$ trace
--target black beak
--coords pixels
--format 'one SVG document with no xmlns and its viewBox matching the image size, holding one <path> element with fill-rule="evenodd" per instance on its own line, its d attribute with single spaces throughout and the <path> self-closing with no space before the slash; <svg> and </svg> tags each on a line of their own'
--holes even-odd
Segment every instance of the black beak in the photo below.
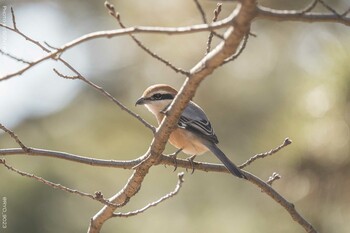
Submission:
<svg viewBox="0 0 350 233">
<path fill-rule="evenodd" d="M 140 98 L 136 101 L 135 106 L 140 105 L 144 105 L 146 102 L 145 98 L 142 97 Z"/>
</svg>

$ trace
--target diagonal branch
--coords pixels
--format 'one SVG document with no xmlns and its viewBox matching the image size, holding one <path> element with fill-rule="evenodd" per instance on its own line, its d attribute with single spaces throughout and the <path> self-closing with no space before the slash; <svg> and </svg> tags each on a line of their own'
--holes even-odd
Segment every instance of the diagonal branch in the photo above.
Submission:
<svg viewBox="0 0 350 233">
<path fill-rule="evenodd" d="M 250 36 L 250 31 L 244 38 L 242 43 L 237 52 L 230 57 L 226 59 L 225 60 L 222 64 L 223 65 L 224 65 L 237 59 L 242 53 L 245 49 L 249 38 Z"/>
<path fill-rule="evenodd" d="M 0 129 L 1 129 L 5 132 L 10 135 L 10 137 L 14 139 L 19 146 L 20 146 L 23 151 L 23 152 L 28 153 L 30 150 L 30 148 L 24 145 L 22 142 L 15 133 L 4 126 L 0 123 Z"/>
<path fill-rule="evenodd" d="M 256 160 L 259 159 L 265 158 L 267 156 L 272 155 L 276 153 L 282 149 L 283 148 L 291 144 L 293 142 L 288 138 L 286 138 L 283 143 L 276 148 L 264 153 L 257 154 L 246 161 L 246 162 L 239 166 L 241 169 L 249 165 Z"/>
<path fill-rule="evenodd" d="M 179 118 L 181 113 L 193 96 L 200 83 L 210 74 L 228 57 L 234 54 L 245 34 L 249 32 L 250 24 L 255 15 L 256 4 L 255 0 L 242 1 L 242 5 L 238 4 L 238 6 L 228 18 L 232 18 L 231 25 L 225 35 L 225 41 L 221 42 L 218 46 L 203 58 L 196 66 L 192 68 L 190 77 L 188 77 L 177 95 L 171 105 L 167 115 L 157 129 L 155 136 L 148 151 L 145 155 L 146 159 L 136 167 L 133 174 L 123 189 L 109 200 L 113 203 L 124 205 L 129 201 L 131 197 L 135 195 L 141 187 L 142 182 L 151 167 L 161 161 L 162 155 L 167 141 Z M 100 232 L 101 228 L 105 221 L 111 218 L 116 208 L 105 206 L 91 220 L 88 232 L 91 233 Z"/>
<path fill-rule="evenodd" d="M 118 106 L 132 116 L 138 120 L 145 126 L 150 129 L 154 134 L 155 132 L 155 127 L 150 124 L 140 116 L 132 111 L 114 97 L 108 92 L 101 87 L 92 82 L 87 79 L 79 72 L 67 62 L 61 58 L 58 59 L 67 67 L 77 75 L 75 76 L 70 76 L 64 75 L 59 72 L 55 69 L 52 70 L 59 76 L 66 79 L 78 79 L 82 81 L 99 92 L 101 93 Z"/>
<path fill-rule="evenodd" d="M 6 52 L 0 49 L 0 54 L 1 54 L 10 58 L 17 61 L 18 62 L 19 62 L 30 65 L 32 63 L 22 58 L 17 57 Z"/>
<path fill-rule="evenodd" d="M 94 195 L 77 190 L 71 189 L 60 184 L 58 184 L 54 183 L 36 175 L 21 171 L 7 164 L 5 160 L 4 159 L 0 159 L 0 164 L 4 165 L 7 169 L 22 176 L 33 179 L 51 187 L 55 189 L 59 189 L 66 192 L 78 195 L 83 197 L 87 197 L 93 200 L 99 201 L 103 204 L 111 206 L 115 206 L 117 207 L 115 204 L 111 203 L 106 199 L 104 199 L 103 194 L 100 192 L 96 192 L 95 195 Z"/>
<path fill-rule="evenodd" d="M 205 13 L 201 5 L 198 0 L 194 0 L 194 2 L 201 16 L 202 20 L 203 23 L 207 24 L 208 22 L 207 23 L 207 18 Z"/>
<path fill-rule="evenodd" d="M 216 22 L 221 11 L 222 7 L 222 3 L 217 3 L 217 6 L 215 10 L 214 11 L 214 16 L 212 20 L 212 22 Z M 213 30 L 212 33 L 211 31 L 208 37 L 207 44 L 206 54 L 208 54 L 209 53 L 211 49 L 211 45 L 214 34 Z"/>
<path fill-rule="evenodd" d="M 183 172 L 178 174 L 178 182 L 174 190 L 175 191 L 173 191 L 162 197 L 158 200 L 154 202 L 150 203 L 144 207 L 138 210 L 125 213 L 113 213 L 112 217 L 131 217 L 142 213 L 149 209 L 149 208 L 154 207 L 172 197 L 178 194 L 181 188 L 184 181 L 183 177 L 184 175 L 184 173 Z"/>
<path fill-rule="evenodd" d="M 139 40 L 133 34 L 129 34 L 129 35 L 138 46 L 154 58 L 160 61 L 172 69 L 177 73 L 180 73 L 186 76 L 190 75 L 189 74 L 189 72 L 175 66 L 167 60 L 161 57 L 153 52 L 148 48 Z M 105 3 L 106 8 L 109 10 L 110 15 L 114 17 L 117 21 L 119 24 L 121 28 L 126 28 L 124 24 L 122 23 L 120 14 L 117 12 L 115 10 L 114 6 L 107 1 Z"/>
<path fill-rule="evenodd" d="M 155 131 L 155 127 L 151 125 L 141 117 L 140 116 L 129 109 L 115 98 L 109 93 L 101 87 L 97 85 L 90 81 L 86 78 L 71 65 L 66 61 L 62 58 L 61 59 L 60 54 L 57 54 L 53 57 L 63 63 L 69 69 L 77 75 L 73 77 L 64 76 L 55 69 L 53 69 L 56 74 L 61 77 L 68 79 L 80 79 L 91 87 L 100 92 L 123 110 L 141 122 L 143 125 L 152 130 L 153 134 Z M 50 50 L 45 47 L 39 42 L 29 37 L 20 31 L 17 27 L 16 20 L 13 8 L 11 8 L 12 19 L 14 27 L 8 29 L 11 30 L 18 34 L 28 41 L 29 41 L 40 48 L 44 51 L 50 54 Z M 46 45 L 51 48 L 55 49 L 57 51 L 58 49 L 53 47 L 46 42 L 45 43 Z M 33 61 L 28 66 L 34 65 Z M 8 26 L 5 27 L 8 28 Z"/>
<path fill-rule="evenodd" d="M 339 18 L 342 18 L 342 16 L 334 9 L 322 0 L 317 0 L 317 2 L 318 2 L 325 8 Z"/>
</svg>

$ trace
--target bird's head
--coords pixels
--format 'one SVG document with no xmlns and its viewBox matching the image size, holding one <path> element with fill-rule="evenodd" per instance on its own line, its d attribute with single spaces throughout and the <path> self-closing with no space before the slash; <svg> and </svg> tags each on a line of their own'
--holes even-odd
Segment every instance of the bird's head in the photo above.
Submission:
<svg viewBox="0 0 350 233">
<path fill-rule="evenodd" d="M 172 101 L 175 97 L 177 93 L 175 89 L 170 86 L 163 84 L 158 84 L 150 86 L 146 89 L 141 97 L 137 100 L 136 105 L 145 105 L 146 108 L 156 116 L 159 121 L 158 117 L 161 113 Z"/>
</svg>

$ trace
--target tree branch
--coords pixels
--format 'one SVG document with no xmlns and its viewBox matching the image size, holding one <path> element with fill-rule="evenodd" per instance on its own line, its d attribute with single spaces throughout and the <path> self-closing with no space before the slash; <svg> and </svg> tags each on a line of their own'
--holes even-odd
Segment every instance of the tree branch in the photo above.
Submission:
<svg viewBox="0 0 350 233">
<path fill-rule="evenodd" d="M 212 20 L 212 22 L 216 22 L 221 11 L 222 7 L 222 3 L 217 3 L 217 6 L 215 10 L 214 11 L 214 16 Z M 211 49 L 211 45 L 214 34 L 212 30 L 212 33 L 211 31 L 208 37 L 207 44 L 206 54 L 208 54 L 209 53 Z"/>
<path fill-rule="evenodd" d="M 132 111 L 120 102 L 109 93 L 101 87 L 90 81 L 86 78 L 71 65 L 66 61 L 60 57 L 60 54 L 56 54 L 58 55 L 55 55 L 55 59 L 59 60 L 61 62 L 69 69 L 77 75 L 75 76 L 70 76 L 64 75 L 59 72 L 55 69 L 52 70 L 59 76 L 63 78 L 70 79 L 79 79 L 87 84 L 91 87 L 100 92 L 123 110 L 138 120 L 145 126 L 150 129 L 154 134 L 155 130 L 155 127 L 151 125 L 141 117 L 137 114 Z M 7 25 L 6 28 L 13 31 L 40 48 L 44 51 L 50 54 L 50 50 L 45 47 L 39 42 L 29 37 L 23 33 L 18 29 L 16 24 L 16 20 L 13 8 L 11 8 L 12 19 L 13 23 L 13 28 L 9 28 Z M 45 43 L 47 46 L 56 50 L 59 50 L 50 45 L 46 42 Z M 28 66 L 34 65 L 34 63 L 30 62 Z"/>
<path fill-rule="evenodd" d="M 178 182 L 174 190 L 175 191 L 173 191 L 162 197 L 158 200 L 149 204 L 142 208 L 138 210 L 125 213 L 113 213 L 112 217 L 129 217 L 137 215 L 144 212 L 149 209 L 149 208 L 154 207 L 172 197 L 176 195 L 177 195 L 181 188 L 184 181 L 183 177 L 184 175 L 184 173 L 183 172 L 178 174 Z"/>
<path fill-rule="evenodd" d="M 331 23 L 335 23 L 344 24 L 342 25 L 350 26 L 350 18 L 345 16 L 348 14 L 339 17 L 338 15 L 326 13 L 319 13 L 309 12 L 304 10 L 300 11 L 292 10 L 288 11 L 284 10 L 278 10 L 265 7 L 261 6 L 258 6 L 257 11 L 257 17 L 259 18 L 280 21 L 295 21 L 312 23 L 321 22 Z"/>
<path fill-rule="evenodd" d="M 145 155 L 146 159 L 136 167 L 132 176 L 122 190 L 116 195 L 108 200 L 119 205 L 124 205 L 129 201 L 132 196 L 136 194 L 141 187 L 142 182 L 150 167 L 160 162 L 162 157 L 162 153 L 165 149 L 165 145 L 180 116 L 181 113 L 193 96 L 201 81 L 215 70 L 224 60 L 235 52 L 245 34 L 249 31 L 250 23 L 255 15 L 256 4 L 255 0 L 247 0 L 242 3 L 242 7 L 239 5 L 228 18 L 232 18 L 231 27 L 227 30 L 224 41 L 217 46 L 213 51 L 208 54 L 191 70 L 191 74 L 187 79 L 172 103 L 167 115 L 157 129 L 155 136 L 148 151 Z M 92 218 L 88 232 L 91 233 L 99 232 L 104 222 L 111 218 L 116 208 L 108 206 L 105 206 Z"/>
<path fill-rule="evenodd" d="M 8 165 L 4 159 L 0 159 L 0 164 L 4 165 L 7 169 L 22 176 L 33 179 L 51 187 L 55 189 L 59 189 L 66 192 L 78 195 L 83 197 L 87 197 L 93 200 L 99 201 L 103 204 L 117 207 L 116 205 L 103 198 L 103 194 L 100 192 L 95 192 L 95 195 L 68 188 L 69 187 L 62 186 L 64 185 L 54 183 L 36 175 L 24 172 L 12 167 L 13 166 Z"/>
<path fill-rule="evenodd" d="M 34 61 L 30 64 L 14 72 L 1 77 L 0 78 L 0 82 L 22 74 L 26 71 L 46 60 L 51 59 L 55 59 L 59 58 L 61 54 L 70 49 L 84 42 L 95 39 L 100 38 L 105 38 L 109 39 L 114 37 L 119 36 L 130 34 L 143 33 L 151 33 L 171 35 L 176 34 L 185 34 L 196 33 L 206 31 L 210 31 L 216 29 L 227 27 L 231 24 L 235 14 L 231 14 L 231 15 L 224 19 L 220 21 L 210 24 L 202 24 L 184 27 L 145 27 L 147 26 L 132 27 L 121 29 L 102 31 L 95 32 L 87 34 L 76 39 L 62 46 L 56 50 L 51 51 L 46 55 Z M 0 22 L 0 27 L 6 28 L 12 31 L 16 31 L 16 30 L 1 23 Z M 47 49 L 38 42 L 38 46 L 41 46 L 47 50 Z"/>
<path fill-rule="evenodd" d="M 77 71 L 60 57 L 63 52 L 86 41 L 98 38 L 109 38 L 122 35 L 137 33 L 150 33 L 181 34 L 208 31 L 224 27 L 228 27 L 225 34 L 225 39 L 192 68 L 185 82 L 171 105 L 167 115 L 155 132 L 153 140 L 147 152 L 137 160 L 127 161 L 112 161 L 92 159 L 60 152 L 46 151 L 33 148 L 28 148 L 20 144 L 17 136 L 13 136 L 8 132 L 22 148 L 14 149 L 0 150 L 0 155 L 21 154 L 47 156 L 60 158 L 92 165 L 96 164 L 106 166 L 112 162 L 114 166 L 123 166 L 135 170 L 123 189 L 108 200 L 106 204 L 90 221 L 89 232 L 100 232 L 103 223 L 115 215 L 114 211 L 119 207 L 124 206 L 140 189 L 143 181 L 151 166 L 161 164 L 168 164 L 175 163 L 173 159 L 162 155 L 165 145 L 183 110 L 194 95 L 198 87 L 203 80 L 229 59 L 240 53 L 239 47 L 249 32 L 251 22 L 255 16 L 277 20 L 295 20 L 296 15 L 301 18 L 297 21 L 314 22 L 335 22 L 350 25 L 350 20 L 346 17 L 347 11 L 343 15 L 310 13 L 315 6 L 317 2 L 315 1 L 302 11 L 278 11 L 262 7 L 257 7 L 255 0 L 244 0 L 226 19 L 207 25 L 197 25 L 189 27 L 169 28 L 147 27 L 136 27 L 91 33 L 72 41 L 51 52 L 37 41 L 31 41 L 47 50 L 48 54 L 14 73 L 6 75 L 0 79 L 2 81 L 21 74 L 32 67 L 48 59 L 58 59 L 78 75 L 76 76 L 67 76 L 60 74 L 56 69 L 55 71 L 59 76 L 67 78 L 80 79 L 111 98 L 107 92 L 86 79 Z M 257 186 L 287 210 L 293 219 L 297 222 L 308 232 L 317 232 L 314 228 L 298 213 L 293 204 L 287 201 L 268 184 L 257 177 L 245 171 L 241 171 L 247 176 L 248 180 Z M 193 163 L 196 169 L 207 171 L 213 171 L 228 172 L 224 166 L 215 164 Z M 275 153 L 286 145 L 286 141 L 280 147 L 265 153 L 254 156 L 241 166 L 245 167 L 257 159 Z M 11 10 L 13 21 L 13 29 L 0 23 L 0 26 L 21 34 L 17 28 L 13 10 Z M 176 160 L 177 166 L 190 166 L 188 161 Z M 277 175 L 272 177 L 270 184 L 276 179 Z M 242 46 L 244 50 L 245 44 Z"/>
<path fill-rule="evenodd" d="M 14 132 L 4 126 L 0 123 L 0 129 L 1 129 L 5 132 L 10 135 L 10 137 L 14 139 L 17 144 L 21 147 L 24 152 L 28 152 L 29 150 L 29 148 L 22 143 L 22 142 Z"/>
<path fill-rule="evenodd" d="M 1 54 L 10 58 L 18 62 L 19 62 L 30 65 L 32 63 L 22 58 L 17 57 L 6 52 L 0 49 L 0 54 Z"/>
<path fill-rule="evenodd" d="M 282 144 L 276 148 L 264 153 L 258 154 L 252 157 L 246 161 L 246 162 L 239 166 L 241 169 L 247 166 L 256 160 L 259 159 L 263 158 L 267 156 L 272 155 L 276 153 L 283 148 L 291 144 L 293 142 L 288 138 L 286 138 Z"/>
<path fill-rule="evenodd" d="M 148 48 L 139 40 L 133 34 L 129 34 L 129 35 L 138 46 L 151 56 L 156 59 L 160 61 L 172 69 L 177 73 L 180 73 L 186 76 L 190 75 L 189 74 L 189 72 L 175 66 L 172 63 L 156 54 L 153 52 Z M 114 6 L 107 1 L 105 3 L 106 8 L 109 10 L 110 15 L 114 17 L 117 21 L 119 24 L 121 28 L 126 28 L 124 24 L 122 23 L 120 14 L 117 12 L 115 10 Z"/>
<path fill-rule="evenodd" d="M 101 93 L 110 100 L 133 117 L 137 119 L 139 121 L 146 127 L 150 129 L 154 134 L 155 132 L 155 127 L 150 124 L 140 116 L 132 111 L 127 107 L 119 101 L 108 92 L 101 87 L 92 82 L 87 79 L 79 72 L 67 62 L 61 58 L 59 60 L 67 67 L 71 70 L 77 75 L 75 76 L 70 76 L 64 75 L 59 72 L 55 69 L 52 70 L 60 77 L 67 79 L 78 79 L 82 81 L 99 92 Z"/>
</svg>

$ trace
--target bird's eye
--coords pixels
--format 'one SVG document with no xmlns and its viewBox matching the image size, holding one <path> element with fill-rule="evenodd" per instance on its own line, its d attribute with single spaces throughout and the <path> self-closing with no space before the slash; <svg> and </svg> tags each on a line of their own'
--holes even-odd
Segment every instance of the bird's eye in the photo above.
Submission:
<svg viewBox="0 0 350 233">
<path fill-rule="evenodd" d="M 159 93 L 155 93 L 157 94 L 152 95 L 152 99 L 156 100 L 160 100 L 162 97 L 163 96 Z"/>
</svg>

